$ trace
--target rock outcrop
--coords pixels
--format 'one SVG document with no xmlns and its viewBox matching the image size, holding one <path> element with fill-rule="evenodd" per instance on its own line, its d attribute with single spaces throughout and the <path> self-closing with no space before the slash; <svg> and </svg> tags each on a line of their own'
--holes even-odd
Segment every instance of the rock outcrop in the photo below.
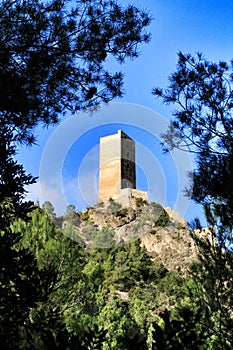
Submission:
<svg viewBox="0 0 233 350">
<path fill-rule="evenodd" d="M 153 202 L 149 204 L 142 200 L 138 199 L 132 202 L 132 205 L 126 208 L 113 200 L 107 202 L 103 202 L 87 209 L 85 213 L 80 213 L 80 221 L 78 225 L 73 225 L 65 224 L 70 237 L 86 245 L 93 244 L 97 244 L 96 237 L 98 237 L 98 247 L 103 244 L 103 248 L 106 247 L 105 242 L 110 242 L 111 246 L 119 244 L 126 244 L 136 237 L 139 237 L 148 254 L 152 259 L 159 258 L 166 269 L 176 271 L 184 274 L 192 261 L 197 260 L 197 248 L 195 243 L 191 236 L 185 220 L 177 213 L 168 208 L 164 208 L 160 205 Z M 198 232 L 199 236 L 207 235 L 207 232 Z M 105 236 L 104 239 L 99 239 L 103 231 Z"/>
</svg>

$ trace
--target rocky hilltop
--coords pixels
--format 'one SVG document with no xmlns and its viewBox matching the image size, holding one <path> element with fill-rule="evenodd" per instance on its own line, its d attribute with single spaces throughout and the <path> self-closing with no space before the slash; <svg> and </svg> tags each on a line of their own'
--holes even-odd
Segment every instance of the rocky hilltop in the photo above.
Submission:
<svg viewBox="0 0 233 350">
<path fill-rule="evenodd" d="M 125 244 L 136 237 L 139 237 L 149 256 L 153 259 L 160 258 L 165 268 L 176 271 L 184 274 L 190 263 L 197 259 L 197 249 L 194 241 L 191 237 L 185 220 L 181 218 L 177 213 L 168 208 L 164 208 L 160 205 L 154 202 L 148 203 L 140 199 L 136 199 L 127 207 L 123 207 L 118 203 L 111 199 L 107 202 L 102 202 L 92 207 L 88 208 L 85 212 L 77 213 L 75 218 L 63 219 L 62 225 L 65 233 L 71 238 L 80 242 L 85 245 L 95 245 L 99 248 L 107 248 L 119 244 Z"/>
</svg>

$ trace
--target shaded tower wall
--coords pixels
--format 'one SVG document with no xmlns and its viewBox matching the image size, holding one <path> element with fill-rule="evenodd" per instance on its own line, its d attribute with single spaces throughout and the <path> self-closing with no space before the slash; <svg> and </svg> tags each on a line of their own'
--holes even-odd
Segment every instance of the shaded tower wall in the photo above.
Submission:
<svg viewBox="0 0 233 350">
<path fill-rule="evenodd" d="M 121 189 L 127 188 L 131 188 L 135 189 L 136 187 L 136 177 L 135 156 L 135 142 L 127 135 L 123 132 L 121 130 Z"/>
<path fill-rule="evenodd" d="M 136 188 L 136 180 L 135 157 L 135 143 L 130 137 L 120 130 L 116 134 L 100 138 L 100 157 L 99 188 L 99 201 L 105 201 L 118 195 L 123 188 Z"/>
</svg>

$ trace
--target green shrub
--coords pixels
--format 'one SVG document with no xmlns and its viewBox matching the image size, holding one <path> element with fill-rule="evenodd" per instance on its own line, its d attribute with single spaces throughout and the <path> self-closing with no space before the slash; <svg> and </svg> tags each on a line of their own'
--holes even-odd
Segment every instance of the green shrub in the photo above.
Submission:
<svg viewBox="0 0 233 350">
<path fill-rule="evenodd" d="M 158 218 L 155 222 L 156 225 L 163 227 L 167 226 L 168 223 L 170 218 L 169 217 L 169 216 L 165 210 L 163 209 L 160 214 Z"/>
<path fill-rule="evenodd" d="M 89 211 L 87 209 L 86 211 L 81 213 L 81 220 L 84 221 L 89 221 L 89 217 L 90 219 L 89 215 Z"/>
<path fill-rule="evenodd" d="M 136 206 L 137 208 L 141 208 L 143 205 L 147 203 L 147 201 L 142 199 L 143 198 L 136 198 Z"/>
<path fill-rule="evenodd" d="M 120 203 L 116 202 L 111 198 L 109 200 L 109 204 L 107 208 L 111 213 L 117 213 L 122 207 Z"/>
<path fill-rule="evenodd" d="M 154 224 L 157 226 L 165 227 L 168 223 L 170 219 L 169 215 L 168 214 L 165 210 L 160 204 L 153 202 L 150 203 L 150 207 L 152 210 L 152 214 L 154 218 Z"/>
<path fill-rule="evenodd" d="M 117 212 L 116 215 L 118 217 L 122 217 L 120 218 L 126 217 L 128 213 L 128 209 L 127 208 L 123 208 Z"/>
</svg>

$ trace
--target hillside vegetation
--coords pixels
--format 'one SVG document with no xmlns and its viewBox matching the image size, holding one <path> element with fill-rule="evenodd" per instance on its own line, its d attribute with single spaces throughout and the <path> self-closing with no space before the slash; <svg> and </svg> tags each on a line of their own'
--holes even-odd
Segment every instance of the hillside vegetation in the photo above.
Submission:
<svg viewBox="0 0 233 350">
<path fill-rule="evenodd" d="M 26 248 L 35 256 L 39 279 L 33 286 L 37 293 L 20 328 L 18 342 L 19 348 L 26 349 L 123 349 L 180 349 L 181 343 L 183 349 L 213 349 L 218 340 L 212 325 L 216 316 L 212 309 L 212 315 L 206 316 L 209 310 L 202 308 L 197 282 L 194 278 L 194 272 L 201 277 L 201 269 L 198 261 L 197 246 L 183 220 L 175 220 L 169 216 L 167 211 L 158 204 L 154 203 L 149 204 L 139 200 L 128 208 L 123 208 L 117 203 L 111 200 L 107 203 L 99 203 L 83 212 L 76 212 L 74 206 L 68 206 L 66 215 L 57 218 L 50 203 L 45 203 L 42 209 L 38 207 L 28 215 L 28 220 L 16 220 L 12 226 L 12 232 L 23 232 L 23 239 L 15 245 L 16 252 Z"/>
<path fill-rule="evenodd" d="M 124 244 L 128 244 L 134 239 L 139 238 L 140 245 L 144 247 L 147 254 L 152 258 L 159 258 L 167 269 L 182 272 L 186 271 L 191 262 L 197 258 L 197 251 L 194 240 L 191 237 L 185 220 L 180 218 L 174 218 L 167 213 L 173 214 L 171 210 L 166 210 L 160 205 L 154 202 L 149 204 L 141 199 L 134 200 L 128 208 L 123 207 L 118 203 L 110 199 L 107 203 L 98 203 L 96 206 L 88 208 L 84 213 L 77 213 L 73 212 L 73 216 L 65 216 L 61 218 L 59 224 L 67 236 L 87 246 L 94 246 L 98 248 L 108 248 Z"/>
</svg>

